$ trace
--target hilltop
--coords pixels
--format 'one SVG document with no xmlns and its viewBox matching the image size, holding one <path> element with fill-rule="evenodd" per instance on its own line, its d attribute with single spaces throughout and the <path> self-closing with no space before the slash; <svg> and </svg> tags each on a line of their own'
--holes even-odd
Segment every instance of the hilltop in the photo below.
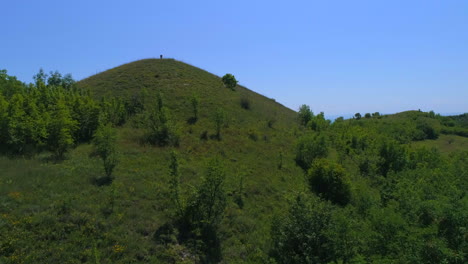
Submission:
<svg viewBox="0 0 468 264">
<path fill-rule="evenodd" d="M 78 82 L 78 87 L 90 90 L 93 95 L 97 98 L 117 96 L 129 100 L 145 91 L 150 101 L 154 99 L 158 91 L 162 94 L 166 105 L 171 109 L 175 109 L 174 114 L 178 120 L 183 121 L 190 117 L 190 99 L 193 95 L 200 97 L 200 111 L 201 119 L 208 118 L 217 108 L 221 107 L 240 125 L 244 125 L 244 122 L 251 123 L 264 122 L 273 118 L 282 126 L 290 126 L 294 121 L 296 113 L 271 99 L 261 95 L 242 86 L 238 85 L 234 91 L 224 88 L 220 77 L 188 64 L 172 59 L 144 59 L 119 66 L 87 78 Z M 240 106 L 241 100 L 247 100 L 251 111 L 247 111 Z"/>
</svg>

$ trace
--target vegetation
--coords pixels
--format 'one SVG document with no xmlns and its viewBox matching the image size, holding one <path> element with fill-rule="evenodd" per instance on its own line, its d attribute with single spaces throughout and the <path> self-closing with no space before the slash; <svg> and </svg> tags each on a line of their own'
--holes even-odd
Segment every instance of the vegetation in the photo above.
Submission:
<svg viewBox="0 0 468 264">
<path fill-rule="evenodd" d="M 114 169 L 117 164 L 116 141 L 116 133 L 110 125 L 100 125 L 95 134 L 93 142 L 95 146 L 95 152 L 102 158 L 106 179 L 112 180 L 112 173 Z"/>
<path fill-rule="evenodd" d="M 238 82 L 234 76 L 234 75 L 227 73 L 222 78 L 222 79 L 224 86 L 232 90 L 234 90 L 237 85 Z"/>
<path fill-rule="evenodd" d="M 75 83 L 71 76 L 53 72 L 48 75 L 42 70 L 35 76 L 33 85 L 24 83 L 0 70 L 0 263 L 345 263 L 467 263 L 468 161 L 467 115 L 445 117 L 432 112 L 408 111 L 392 115 L 368 114 L 346 120 L 341 118 L 332 123 L 322 113 L 314 114 L 306 104 L 297 113 L 241 86 L 236 86 L 236 92 L 219 88 L 222 79 L 189 65 L 169 59 L 140 61 L 123 65 Z M 248 109 L 242 106 L 242 98 L 248 98 Z"/>
</svg>

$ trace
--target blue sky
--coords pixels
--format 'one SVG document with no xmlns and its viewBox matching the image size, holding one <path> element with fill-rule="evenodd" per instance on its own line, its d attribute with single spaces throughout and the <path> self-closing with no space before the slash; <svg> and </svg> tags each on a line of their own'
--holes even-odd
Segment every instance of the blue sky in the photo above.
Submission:
<svg viewBox="0 0 468 264">
<path fill-rule="evenodd" d="M 302 104 L 309 104 L 314 112 L 324 111 L 327 116 L 372 112 L 391 113 L 414 109 L 444 113 L 468 112 L 468 1 L 433 0 L 351 1 L 253 1 L 136 1 L 15 1 L 3 1 L 0 22 L 3 26 L 0 41 L 0 68 L 26 82 L 32 81 L 32 76 L 42 67 L 45 71 L 58 70 L 63 73 L 72 73 L 75 79 L 81 79 L 107 69 L 142 58 L 157 57 L 161 54 L 189 63 L 218 75 L 232 72 L 242 84 L 295 110 Z"/>
</svg>

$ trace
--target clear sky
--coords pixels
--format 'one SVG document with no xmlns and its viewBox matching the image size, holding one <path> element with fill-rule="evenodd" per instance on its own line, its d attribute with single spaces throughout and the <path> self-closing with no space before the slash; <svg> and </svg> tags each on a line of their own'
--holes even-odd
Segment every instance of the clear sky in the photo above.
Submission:
<svg viewBox="0 0 468 264">
<path fill-rule="evenodd" d="M 175 58 L 219 75 L 231 72 L 244 85 L 295 110 L 302 104 L 309 104 L 314 112 L 324 111 L 327 116 L 372 112 L 391 113 L 415 109 L 440 113 L 468 112 L 468 0 L 398 0 L 380 1 L 376 0 L 278 1 L 218 1 L 150 1 L 87 1 L 40 1 L 6 0 L 1 3 L 0 68 L 7 69 L 9 74 L 17 76 L 22 81 L 30 82 L 41 66 L 46 71 L 57 70 L 63 73 L 70 73 L 78 80 L 110 68 L 139 59 L 163 56 Z"/>
</svg>

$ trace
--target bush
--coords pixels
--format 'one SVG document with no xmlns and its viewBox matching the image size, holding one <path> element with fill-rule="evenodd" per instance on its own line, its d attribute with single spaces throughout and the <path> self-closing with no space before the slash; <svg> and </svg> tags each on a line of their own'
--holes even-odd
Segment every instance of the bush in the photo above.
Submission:
<svg viewBox="0 0 468 264">
<path fill-rule="evenodd" d="M 318 201 L 308 201 L 304 196 L 298 196 L 292 204 L 286 217 L 275 217 L 272 224 L 271 235 L 273 244 L 272 249 L 272 255 L 278 263 L 330 263 L 333 259 L 333 252 L 331 249 L 331 242 L 327 235 L 327 231 L 330 230 L 332 223 L 332 209 L 330 205 L 324 202 Z"/>
<path fill-rule="evenodd" d="M 250 100 L 246 97 L 242 97 L 240 100 L 240 104 L 243 109 L 250 110 L 251 108 L 251 104 Z"/>
<path fill-rule="evenodd" d="M 311 166 L 313 162 L 316 158 L 322 158 L 327 156 L 328 150 L 325 138 L 323 136 L 319 136 L 308 134 L 298 140 L 296 147 L 296 156 L 295 160 L 297 165 L 301 167 L 306 172 Z"/>
<path fill-rule="evenodd" d="M 251 140 L 256 141 L 258 140 L 258 132 L 254 129 L 249 129 L 248 134 L 248 136 Z"/>
<path fill-rule="evenodd" d="M 351 196 L 351 192 L 348 180 L 345 174 L 345 171 L 340 165 L 329 162 L 324 159 L 319 159 L 314 162 L 307 175 L 308 180 L 310 189 L 319 196 L 324 198 L 336 204 L 343 206 L 347 204 L 350 200 Z"/>
<path fill-rule="evenodd" d="M 173 122 L 170 116 L 169 109 L 161 105 L 163 100 L 158 97 L 158 102 L 156 106 L 155 106 L 147 112 L 146 120 L 145 125 L 146 123 L 147 132 L 145 136 L 146 141 L 152 145 L 167 146 L 169 145 L 174 146 L 178 146 L 179 144 L 180 136 L 179 131 Z"/>
<path fill-rule="evenodd" d="M 214 114 L 213 119 L 215 126 L 216 131 L 216 135 L 215 135 L 218 140 L 221 140 L 221 129 L 224 124 L 225 124 L 226 120 L 226 115 L 223 109 L 219 108 Z"/>
<path fill-rule="evenodd" d="M 102 159 L 105 172 L 107 178 L 112 179 L 112 173 L 118 162 L 117 157 L 116 148 L 115 150 L 116 144 L 116 131 L 112 128 L 110 124 L 106 125 L 100 125 L 95 134 L 93 141 L 95 151 Z"/>
<path fill-rule="evenodd" d="M 200 135 L 200 139 L 203 140 L 208 140 L 208 131 L 204 130 L 206 131 L 203 131 Z"/>
<path fill-rule="evenodd" d="M 230 88 L 232 91 L 236 87 L 238 82 L 234 76 L 234 75 L 227 73 L 229 74 L 225 74 L 222 78 L 222 81 L 225 87 Z"/>
</svg>

